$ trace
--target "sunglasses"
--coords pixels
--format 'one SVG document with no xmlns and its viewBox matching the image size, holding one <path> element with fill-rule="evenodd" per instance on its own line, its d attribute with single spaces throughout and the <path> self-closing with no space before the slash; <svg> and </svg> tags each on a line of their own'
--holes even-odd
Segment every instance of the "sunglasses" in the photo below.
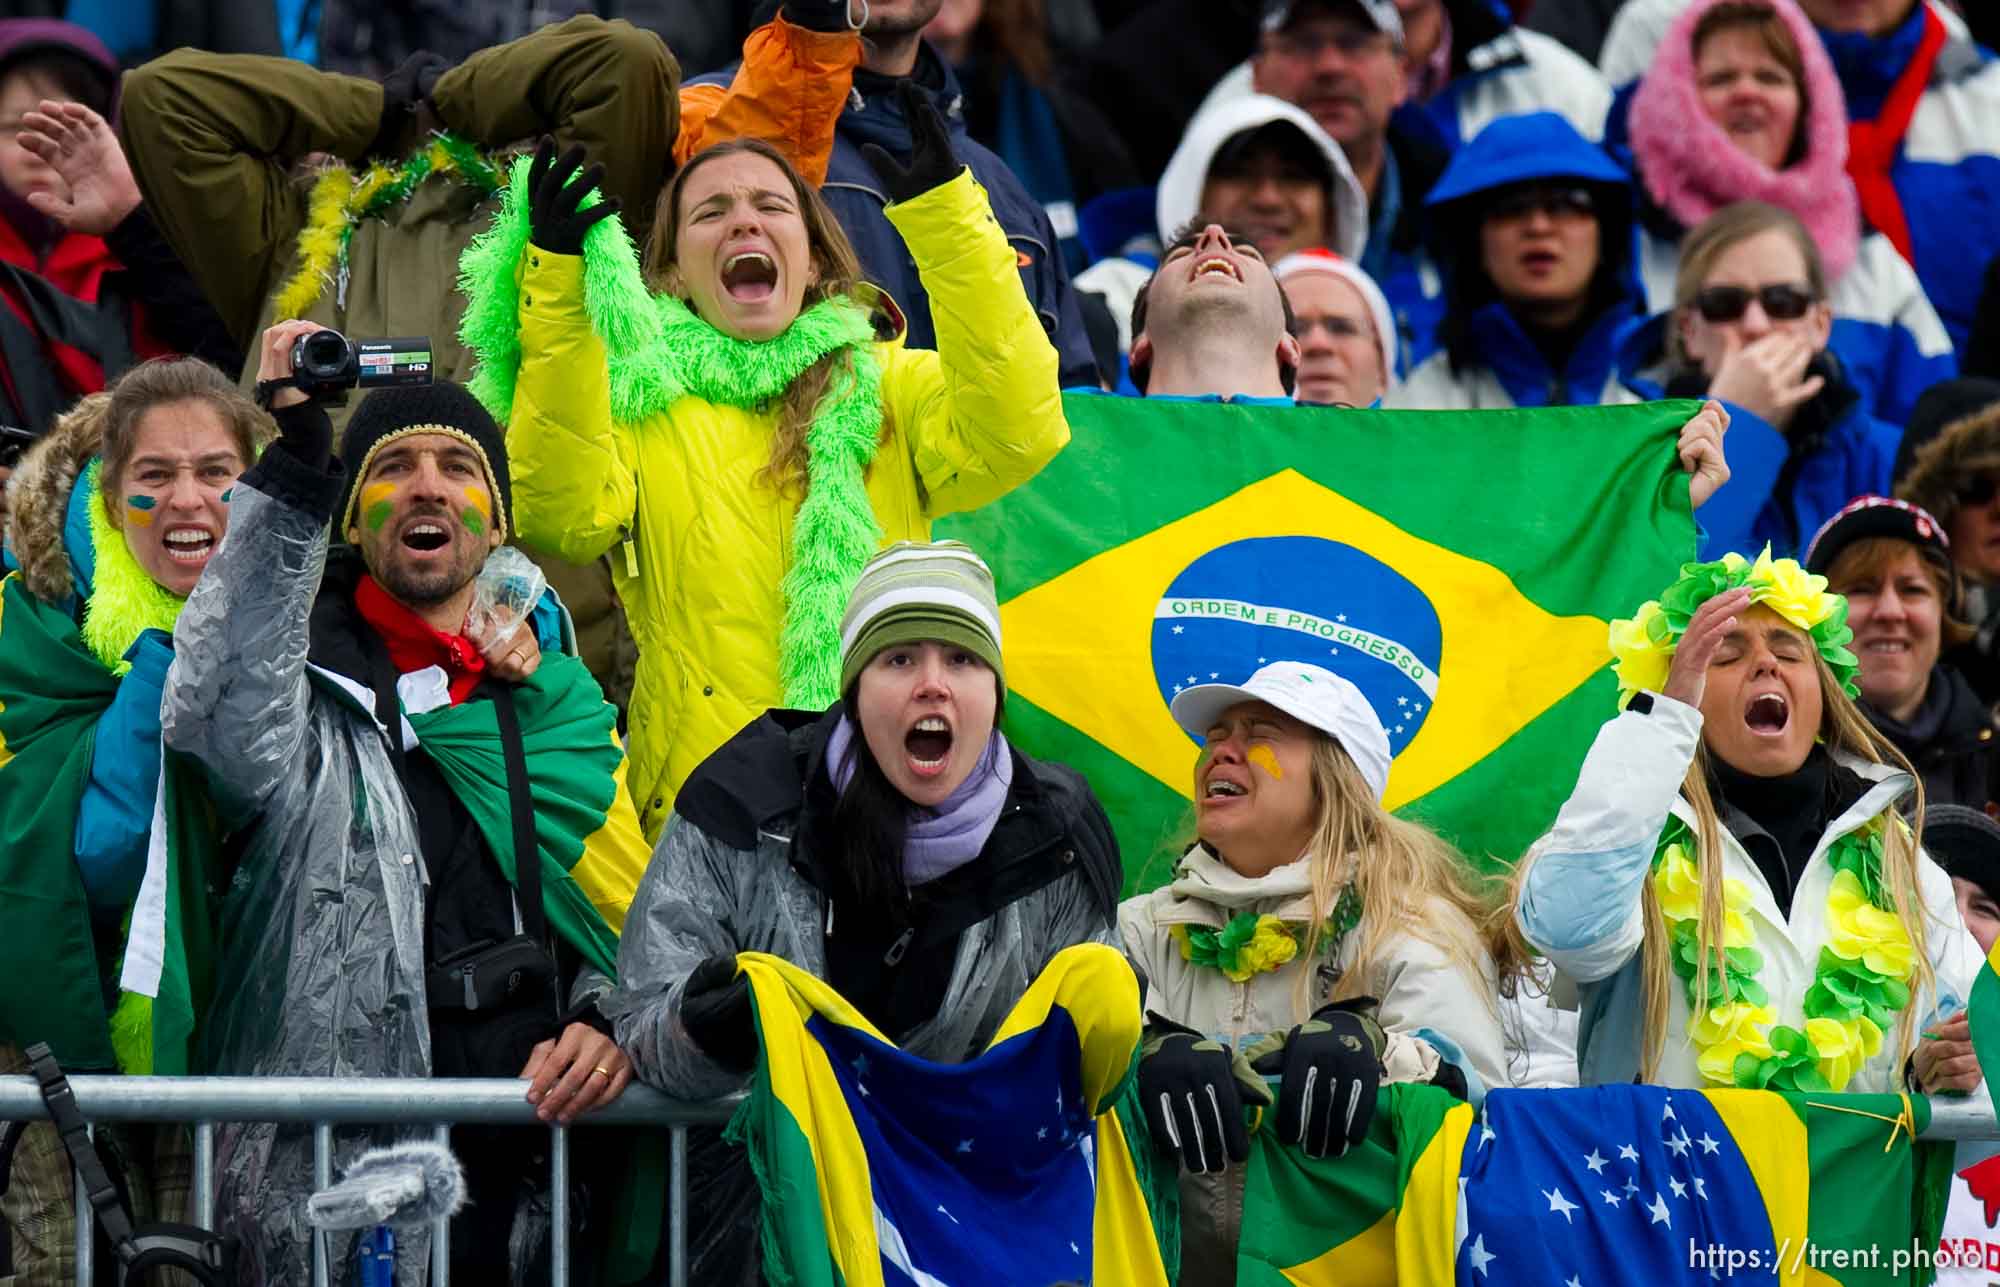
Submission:
<svg viewBox="0 0 2000 1287">
<path fill-rule="evenodd" d="M 1979 475 L 1968 479 L 1959 486 L 1953 495 L 1961 505 L 1974 508 L 1986 506 L 2000 493 L 2000 479 L 1992 475 Z"/>
<path fill-rule="evenodd" d="M 1566 216 L 1584 217 L 1594 215 L 1597 207 L 1595 197 L 1587 188 L 1577 187 L 1564 188 L 1526 187 L 1507 192 L 1495 199 L 1488 209 L 1488 218 L 1503 220 L 1519 220 L 1538 212 L 1554 218 Z"/>
<path fill-rule="evenodd" d="M 1695 306 L 1703 318 L 1710 323 L 1726 323 L 1739 321 L 1755 298 L 1768 318 L 1781 322 L 1802 319 L 1818 299 L 1808 288 L 1791 284 L 1773 284 L 1754 289 L 1726 285 L 1703 288 L 1695 297 Z"/>
</svg>

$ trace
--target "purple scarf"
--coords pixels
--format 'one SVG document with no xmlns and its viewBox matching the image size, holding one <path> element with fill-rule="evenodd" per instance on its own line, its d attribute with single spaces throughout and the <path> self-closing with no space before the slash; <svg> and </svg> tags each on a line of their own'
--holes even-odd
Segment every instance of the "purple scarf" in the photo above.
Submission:
<svg viewBox="0 0 2000 1287">
<path fill-rule="evenodd" d="M 905 880 L 914 887 L 936 879 L 977 858 L 995 826 L 1012 781 L 1013 763 L 1008 743 L 996 727 L 971 774 L 935 809 L 912 805 L 903 858 Z M 856 769 L 849 752 L 855 742 L 855 724 L 844 713 L 829 738 L 826 754 L 827 773 L 837 792 L 845 790 Z"/>
</svg>

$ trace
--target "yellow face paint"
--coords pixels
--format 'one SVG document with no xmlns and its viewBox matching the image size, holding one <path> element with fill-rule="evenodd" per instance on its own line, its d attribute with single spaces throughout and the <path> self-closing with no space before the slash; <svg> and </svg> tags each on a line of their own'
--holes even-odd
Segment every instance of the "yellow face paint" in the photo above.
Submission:
<svg viewBox="0 0 2000 1287">
<path fill-rule="evenodd" d="M 139 494 L 127 495 L 125 513 L 127 521 L 134 526 L 142 528 L 151 526 L 154 520 L 151 512 L 157 505 L 155 497 Z"/>
<path fill-rule="evenodd" d="M 393 498 L 396 492 L 396 485 L 388 482 L 379 482 L 364 487 L 362 493 L 362 515 L 369 530 L 376 531 L 382 528 L 393 513 Z"/>
<path fill-rule="evenodd" d="M 1285 774 L 1275 754 L 1267 745 L 1256 745 L 1249 749 L 1245 757 L 1249 763 L 1262 769 L 1279 782 L 1284 780 Z"/>
</svg>

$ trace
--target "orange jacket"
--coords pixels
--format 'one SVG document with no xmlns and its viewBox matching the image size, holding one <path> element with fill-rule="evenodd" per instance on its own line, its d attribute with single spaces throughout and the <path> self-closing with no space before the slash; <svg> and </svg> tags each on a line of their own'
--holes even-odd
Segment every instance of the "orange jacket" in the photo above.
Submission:
<svg viewBox="0 0 2000 1287">
<path fill-rule="evenodd" d="M 738 137 L 756 137 L 784 151 L 809 184 L 817 187 L 824 181 L 837 122 L 846 104 L 862 45 L 854 32 L 823 33 L 796 26 L 780 16 L 751 33 L 744 43 L 742 60 L 730 84 L 684 86 L 679 95 L 681 119 L 673 157 L 678 166 L 709 146 Z"/>
</svg>

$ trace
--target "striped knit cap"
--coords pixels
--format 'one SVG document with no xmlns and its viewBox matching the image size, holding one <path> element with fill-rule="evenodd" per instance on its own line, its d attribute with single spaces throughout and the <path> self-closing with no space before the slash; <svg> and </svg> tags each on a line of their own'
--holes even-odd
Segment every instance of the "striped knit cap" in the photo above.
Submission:
<svg viewBox="0 0 2000 1287">
<path fill-rule="evenodd" d="M 988 664 L 1004 690 L 999 618 L 994 583 L 990 569 L 970 547 L 954 540 L 930 543 L 899 541 L 875 556 L 862 570 L 841 623 L 841 691 L 847 692 L 866 665 L 886 647 L 935 640 L 962 647 Z"/>
</svg>

